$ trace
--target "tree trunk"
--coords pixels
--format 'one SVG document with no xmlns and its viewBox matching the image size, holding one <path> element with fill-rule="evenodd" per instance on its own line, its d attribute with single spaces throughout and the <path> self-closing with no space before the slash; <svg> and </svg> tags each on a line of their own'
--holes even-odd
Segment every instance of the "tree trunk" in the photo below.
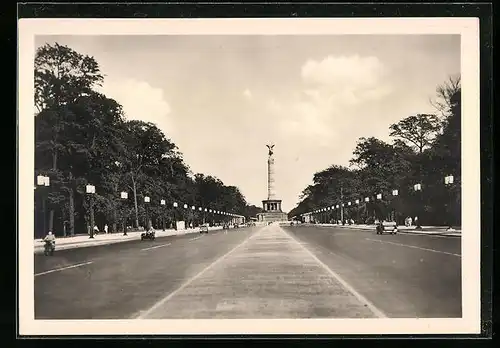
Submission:
<svg viewBox="0 0 500 348">
<path fill-rule="evenodd" d="M 75 215 L 74 191 L 73 186 L 73 176 L 72 172 L 69 172 L 68 203 L 68 215 L 69 229 L 69 233 L 72 237 L 74 235 Z"/>
<path fill-rule="evenodd" d="M 134 177 L 132 176 L 133 189 L 134 199 L 135 217 L 135 228 L 137 228 L 139 227 L 138 210 L 137 198 L 136 185 Z"/>
<path fill-rule="evenodd" d="M 70 187 L 69 194 L 69 232 L 72 237 L 75 233 L 75 214 L 74 195 L 74 191 L 72 187 Z"/>
<path fill-rule="evenodd" d="M 116 206 L 114 210 L 113 208 L 113 218 L 112 231 L 110 232 L 114 233 L 118 232 L 117 230 L 117 226 L 118 216 Z"/>
</svg>

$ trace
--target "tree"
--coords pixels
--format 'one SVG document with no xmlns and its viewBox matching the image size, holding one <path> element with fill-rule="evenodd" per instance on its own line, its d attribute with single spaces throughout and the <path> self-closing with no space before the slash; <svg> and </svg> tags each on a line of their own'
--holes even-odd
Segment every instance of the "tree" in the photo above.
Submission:
<svg viewBox="0 0 500 348">
<path fill-rule="evenodd" d="M 50 165 L 53 175 L 62 177 L 58 165 L 58 158 L 65 149 L 67 145 L 63 139 L 69 128 L 73 127 L 75 123 L 71 113 L 68 109 L 68 105 L 74 102 L 81 96 L 91 93 L 93 88 L 101 83 L 103 79 L 97 62 L 91 57 L 80 54 L 66 46 L 56 44 L 52 46 L 48 44 L 41 47 L 36 51 L 34 72 L 35 80 L 35 105 L 40 113 L 35 121 L 36 127 L 36 147 L 40 158 L 37 168 L 47 169 L 48 163 L 43 161 L 49 153 L 51 161 Z M 53 207 L 50 211 L 49 224 L 49 230 L 53 229 L 54 211 Z M 45 151 L 45 156 L 40 153 Z"/>
<path fill-rule="evenodd" d="M 398 122 L 390 126 L 390 136 L 395 137 L 400 139 L 413 148 L 419 153 L 422 153 L 425 149 L 430 147 L 434 139 L 441 129 L 441 125 L 438 118 L 436 115 L 428 114 L 419 114 L 407 117 Z"/>
<path fill-rule="evenodd" d="M 142 185 L 145 190 L 150 193 L 155 192 L 156 188 L 161 188 L 156 186 L 158 182 L 154 180 L 146 180 L 152 177 L 158 178 L 161 174 L 165 164 L 164 159 L 172 155 L 177 146 L 169 141 L 157 126 L 151 123 L 134 120 L 125 123 L 123 131 L 123 136 L 126 150 L 124 160 L 125 176 L 129 183 L 128 187 L 133 191 L 135 215 L 135 227 L 139 227 L 138 189 Z"/>
<path fill-rule="evenodd" d="M 440 114 L 445 119 L 452 115 L 454 110 L 460 102 L 461 92 L 461 75 L 456 75 L 454 76 L 450 76 L 447 81 L 442 84 L 438 85 L 436 89 L 436 93 L 437 99 L 431 101 L 431 103 Z"/>
<path fill-rule="evenodd" d="M 148 195 L 151 199 L 147 223 L 160 221 L 164 224 L 168 209 L 160 205 L 160 199 L 193 205 L 216 208 L 222 211 L 244 212 L 247 207 L 245 199 L 238 188 L 225 185 L 215 177 L 200 175 L 199 180 L 190 176 L 190 170 L 176 146 L 155 124 L 139 121 L 125 121 L 122 107 L 118 102 L 95 91 L 95 87 L 101 84 L 103 79 L 96 61 L 91 57 L 80 54 L 66 46 L 55 44 L 42 46 L 37 50 L 35 61 L 35 104 L 38 110 L 35 119 L 36 140 L 35 157 L 36 174 L 50 175 L 51 181 L 49 201 L 51 207 L 49 229 L 53 228 L 54 207 L 59 206 L 64 220 L 70 220 L 70 233 L 74 233 L 75 225 L 89 222 L 74 219 L 87 218 L 85 212 L 88 208 L 85 189 L 87 182 L 97 187 L 94 199 L 97 220 L 104 223 L 112 223 L 112 231 L 116 231 L 116 223 L 131 212 L 135 211 L 135 227 L 139 225 L 139 216 L 145 216 L 145 207 L 137 201 Z M 119 191 L 129 191 L 133 193 L 133 209 L 119 198 Z M 41 194 L 47 194 L 45 190 L 36 190 L 37 200 Z M 39 203 L 34 208 L 39 212 Z"/>
</svg>

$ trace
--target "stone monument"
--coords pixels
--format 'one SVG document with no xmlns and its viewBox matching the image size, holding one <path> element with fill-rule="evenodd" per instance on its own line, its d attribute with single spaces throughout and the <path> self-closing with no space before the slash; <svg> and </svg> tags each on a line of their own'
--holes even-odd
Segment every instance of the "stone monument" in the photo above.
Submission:
<svg viewBox="0 0 500 348">
<path fill-rule="evenodd" d="M 259 222 L 266 222 L 287 221 L 287 214 L 281 210 L 281 204 L 282 200 L 276 198 L 274 183 L 274 162 L 273 151 L 275 144 L 271 145 L 266 145 L 268 149 L 267 173 L 268 189 L 267 199 L 262 201 L 263 205 L 263 212 L 256 215 Z"/>
</svg>

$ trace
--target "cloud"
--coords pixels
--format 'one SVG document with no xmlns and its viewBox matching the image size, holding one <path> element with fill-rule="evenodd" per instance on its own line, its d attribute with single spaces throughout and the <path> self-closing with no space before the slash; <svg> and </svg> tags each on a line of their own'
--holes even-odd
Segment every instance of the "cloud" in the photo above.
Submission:
<svg viewBox="0 0 500 348">
<path fill-rule="evenodd" d="M 250 100 L 250 98 L 251 100 L 253 96 L 250 90 L 247 87 L 243 93 L 243 95 L 245 98 Z"/>
<path fill-rule="evenodd" d="M 321 94 L 323 99 L 344 105 L 353 105 L 361 103 L 365 101 L 377 100 L 386 96 L 391 92 L 391 88 L 386 84 L 384 80 L 388 73 L 388 70 L 378 58 L 373 56 L 363 57 L 358 55 L 350 56 L 330 56 L 318 61 L 310 59 L 301 67 L 301 75 L 305 83 Z"/>
<path fill-rule="evenodd" d="M 104 83 L 100 91 L 110 98 L 114 99 L 123 106 L 126 119 L 131 120 L 142 120 L 146 122 L 151 122 L 155 124 L 163 131 L 167 138 L 171 138 L 175 130 L 174 126 L 170 117 L 171 109 L 169 104 L 165 99 L 162 89 L 153 87 L 148 83 L 144 81 L 139 81 L 134 79 L 116 80 L 111 80 L 107 79 Z"/>
<path fill-rule="evenodd" d="M 267 105 L 268 110 L 275 119 L 277 117 L 280 131 L 288 136 L 298 137 L 306 141 L 312 141 L 322 146 L 331 146 L 336 137 L 342 133 L 353 129 L 360 118 L 362 108 L 366 108 L 365 103 L 381 100 L 392 92 L 391 86 L 387 82 L 388 70 L 377 57 L 363 57 L 356 55 L 348 57 L 331 55 L 319 60 L 308 59 L 301 67 L 300 74 L 302 81 L 302 89 L 290 94 L 285 100 L 270 99 Z"/>
</svg>

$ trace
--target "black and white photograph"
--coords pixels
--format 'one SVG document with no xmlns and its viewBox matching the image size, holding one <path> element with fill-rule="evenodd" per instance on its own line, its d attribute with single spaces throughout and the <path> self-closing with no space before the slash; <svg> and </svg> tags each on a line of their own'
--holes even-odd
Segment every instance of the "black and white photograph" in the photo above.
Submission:
<svg viewBox="0 0 500 348">
<path fill-rule="evenodd" d="M 216 20 L 115 20 L 28 19 L 19 21 L 19 214 L 19 331 L 35 335 L 100 334 L 253 333 L 329 333 L 352 334 L 477 333 L 480 329 L 480 293 L 479 78 L 478 23 L 476 19 L 396 19 L 389 21 L 372 19 Z"/>
</svg>

